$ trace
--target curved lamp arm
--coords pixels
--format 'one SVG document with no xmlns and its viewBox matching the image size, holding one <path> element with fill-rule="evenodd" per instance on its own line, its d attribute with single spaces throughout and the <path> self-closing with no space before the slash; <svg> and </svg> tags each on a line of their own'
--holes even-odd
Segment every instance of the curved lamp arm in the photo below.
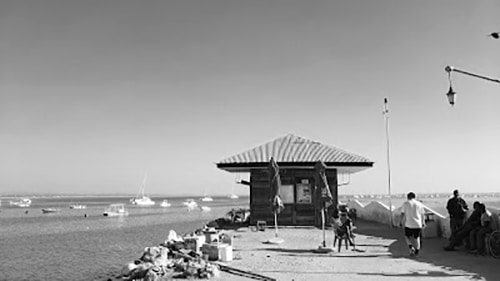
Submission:
<svg viewBox="0 0 500 281">
<path fill-rule="evenodd" d="M 500 80 L 491 78 L 484 76 L 472 73 L 455 68 L 451 66 L 446 66 L 445 69 L 446 72 L 451 73 L 452 71 L 468 75 L 474 77 L 479 78 L 493 82 L 500 83 Z"/>
</svg>

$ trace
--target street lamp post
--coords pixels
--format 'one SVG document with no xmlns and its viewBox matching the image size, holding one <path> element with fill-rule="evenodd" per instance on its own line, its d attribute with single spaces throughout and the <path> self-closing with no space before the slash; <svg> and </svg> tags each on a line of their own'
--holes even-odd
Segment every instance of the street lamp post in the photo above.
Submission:
<svg viewBox="0 0 500 281">
<path fill-rule="evenodd" d="M 451 83 L 451 72 L 456 72 L 478 78 L 490 81 L 491 82 L 500 83 L 500 80 L 476 74 L 466 71 L 455 68 L 451 66 L 447 66 L 446 65 L 445 70 L 448 74 L 448 78 L 450 83 L 450 87 L 446 95 L 451 106 L 455 105 L 455 98 L 456 92 L 454 92 Z"/>
<path fill-rule="evenodd" d="M 389 117 L 388 102 L 387 98 L 384 98 L 384 108 L 383 112 L 385 120 L 386 142 L 386 155 L 387 159 L 388 181 L 388 185 L 389 207 L 389 213 L 390 219 L 389 217 L 390 226 L 392 229 L 393 225 L 392 206 L 391 195 L 391 173 L 390 166 L 389 139 Z"/>
</svg>

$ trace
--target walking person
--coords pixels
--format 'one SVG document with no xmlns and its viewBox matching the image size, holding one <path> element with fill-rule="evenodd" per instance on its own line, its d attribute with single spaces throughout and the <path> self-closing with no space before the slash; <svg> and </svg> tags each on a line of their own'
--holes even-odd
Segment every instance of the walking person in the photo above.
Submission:
<svg viewBox="0 0 500 281">
<path fill-rule="evenodd" d="M 467 204 L 464 199 L 460 197 L 459 190 L 453 190 L 453 197 L 448 200 L 446 207 L 448 211 L 450 219 L 450 223 L 451 235 L 453 235 L 463 226 L 466 215 L 468 208 Z"/>
<path fill-rule="evenodd" d="M 401 209 L 401 217 L 400 226 L 404 227 L 404 232 L 406 244 L 409 246 L 410 256 L 416 256 L 419 254 L 421 247 L 421 236 L 422 230 L 425 225 L 425 210 L 423 204 L 415 199 L 416 197 L 415 193 L 409 192 L 407 195 L 407 201 L 404 202 Z"/>
</svg>

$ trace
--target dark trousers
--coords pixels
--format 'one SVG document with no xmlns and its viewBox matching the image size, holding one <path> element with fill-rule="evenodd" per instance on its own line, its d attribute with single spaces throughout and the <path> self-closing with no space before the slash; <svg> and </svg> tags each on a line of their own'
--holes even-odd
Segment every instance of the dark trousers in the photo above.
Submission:
<svg viewBox="0 0 500 281">
<path fill-rule="evenodd" d="M 469 243 L 470 239 L 465 238 L 469 238 L 470 233 L 473 229 L 477 228 L 477 224 L 464 224 L 463 226 L 454 233 L 452 231 L 452 235 L 450 237 L 450 247 L 454 247 L 461 244 L 463 240 L 466 239 L 466 246 L 466 247 L 470 247 Z"/>
<path fill-rule="evenodd" d="M 450 217 L 450 224 L 451 234 L 456 233 L 459 229 L 463 227 L 464 223 L 464 218 L 462 218 Z"/>
<path fill-rule="evenodd" d="M 470 231 L 469 237 L 471 245 L 470 249 L 472 250 L 476 250 L 481 253 L 485 251 L 485 242 L 484 242 L 486 234 L 492 232 L 491 228 L 487 227 L 478 227 Z"/>
</svg>

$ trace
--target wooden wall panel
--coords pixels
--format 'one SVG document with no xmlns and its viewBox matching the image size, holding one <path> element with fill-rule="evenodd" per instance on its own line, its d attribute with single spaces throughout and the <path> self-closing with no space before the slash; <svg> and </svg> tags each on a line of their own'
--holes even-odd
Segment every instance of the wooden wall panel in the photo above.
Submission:
<svg viewBox="0 0 500 281">
<path fill-rule="evenodd" d="M 295 184 L 300 183 L 302 179 L 307 179 L 312 188 L 313 194 L 313 202 L 310 204 L 286 204 L 284 210 L 278 216 L 278 225 L 319 225 L 321 220 L 319 211 L 315 209 L 314 200 L 316 199 L 314 185 L 315 171 L 311 169 L 281 169 L 280 174 L 282 184 Z M 250 193 L 251 225 L 260 220 L 266 221 L 268 225 L 274 225 L 274 215 L 271 209 L 271 191 L 269 181 L 269 177 L 267 169 L 251 170 L 250 180 L 251 182 Z M 338 194 L 336 170 L 326 170 L 327 178 L 331 192 L 335 202 L 334 206 L 338 205 Z"/>
</svg>

